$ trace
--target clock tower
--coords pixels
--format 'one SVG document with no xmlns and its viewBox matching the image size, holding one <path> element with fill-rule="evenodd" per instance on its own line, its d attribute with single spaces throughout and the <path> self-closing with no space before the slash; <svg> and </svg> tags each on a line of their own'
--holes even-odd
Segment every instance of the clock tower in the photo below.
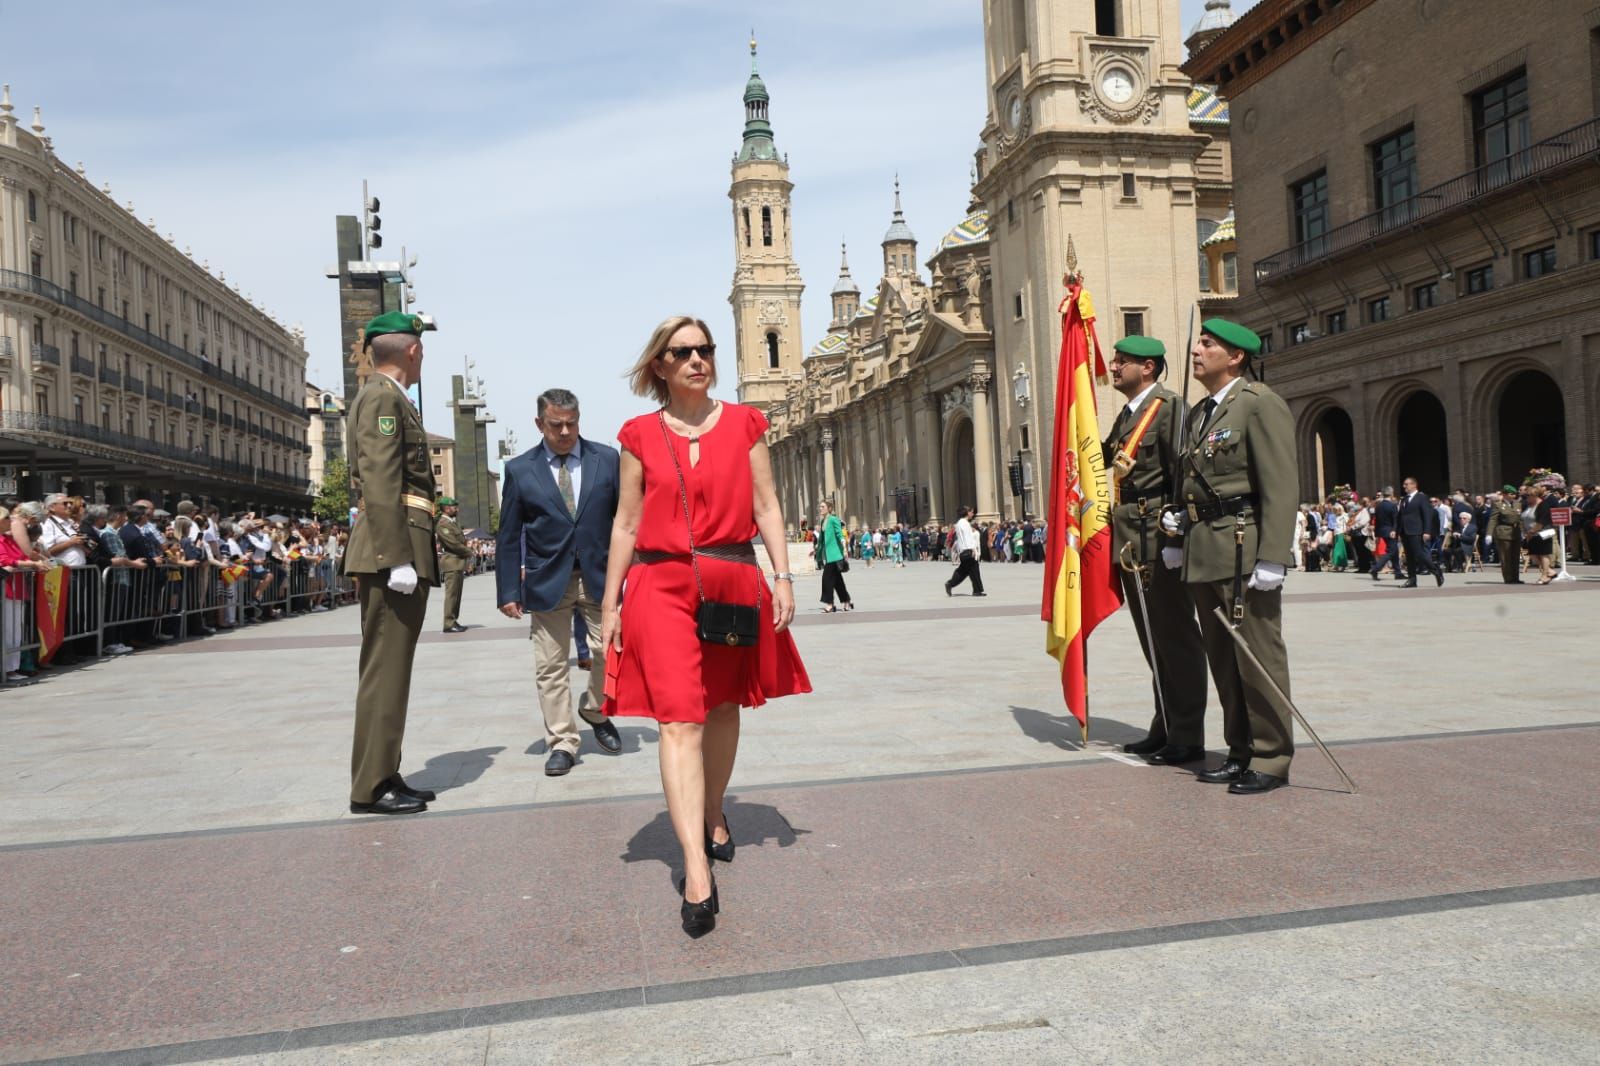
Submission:
<svg viewBox="0 0 1600 1066">
<path fill-rule="evenodd" d="M 742 144 L 733 161 L 731 190 L 736 267 L 730 297 L 735 327 L 738 401 L 766 410 L 786 397 L 789 384 L 802 380 L 801 297 L 804 287 L 794 258 L 790 222 L 791 184 L 786 159 L 777 153 L 768 114 L 770 98 L 756 67 L 756 41 L 751 40 L 752 71 L 744 95 L 746 121 Z"/>
<path fill-rule="evenodd" d="M 1195 161 L 1209 139 L 1191 130 L 1187 99 L 1190 83 L 1178 68 L 1183 59 L 1179 0 L 984 0 L 988 105 L 976 192 L 988 208 L 996 355 L 1002 446 L 1049 479 L 1055 373 L 1061 339 L 1058 310 L 1070 256 L 1076 260 L 1097 314 L 1097 334 L 1105 350 L 1128 333 L 1153 336 L 1165 342 L 1169 355 L 1167 384 L 1181 392 L 1188 365 L 1184 346 L 1199 291 Z M 1107 426 L 1121 403 L 1107 387 L 1099 394 L 1102 423 Z M 1048 500 L 1048 483 L 1034 497 Z"/>
</svg>

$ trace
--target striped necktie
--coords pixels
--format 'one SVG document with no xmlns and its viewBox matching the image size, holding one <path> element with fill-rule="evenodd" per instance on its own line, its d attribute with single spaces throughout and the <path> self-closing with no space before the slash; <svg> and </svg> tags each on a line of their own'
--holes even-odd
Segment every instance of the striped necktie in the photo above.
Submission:
<svg viewBox="0 0 1600 1066">
<path fill-rule="evenodd" d="M 569 466 L 570 454 L 560 457 L 560 466 L 558 474 L 558 485 L 560 493 L 569 513 L 569 516 L 575 518 L 576 514 L 576 504 Z"/>
</svg>

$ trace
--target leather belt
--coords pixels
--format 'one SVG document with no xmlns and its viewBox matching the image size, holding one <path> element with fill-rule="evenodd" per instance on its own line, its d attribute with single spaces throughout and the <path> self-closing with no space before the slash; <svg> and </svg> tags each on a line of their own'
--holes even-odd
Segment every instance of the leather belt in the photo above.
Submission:
<svg viewBox="0 0 1600 1066">
<path fill-rule="evenodd" d="M 693 554 L 701 557 L 712 558 L 755 566 L 759 566 L 754 545 L 747 542 L 735 544 L 703 546 L 697 546 Z M 634 560 L 641 563 L 650 563 L 672 561 L 690 562 L 693 556 L 689 553 L 676 553 L 656 551 L 635 551 Z"/>
<path fill-rule="evenodd" d="M 1253 495 L 1243 495 L 1202 502 L 1191 502 L 1187 504 L 1187 512 L 1192 522 L 1210 521 L 1220 517 L 1244 514 L 1255 509 L 1256 499 Z"/>
<path fill-rule="evenodd" d="M 434 502 L 426 496 L 415 494 L 403 494 L 402 499 L 402 504 L 407 507 L 419 509 L 427 511 L 431 517 L 435 517 L 437 512 Z"/>
</svg>

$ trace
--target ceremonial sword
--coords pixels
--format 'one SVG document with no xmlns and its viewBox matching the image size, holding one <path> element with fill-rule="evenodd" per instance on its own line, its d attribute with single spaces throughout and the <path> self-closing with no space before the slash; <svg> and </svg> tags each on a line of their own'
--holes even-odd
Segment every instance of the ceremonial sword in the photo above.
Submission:
<svg viewBox="0 0 1600 1066">
<path fill-rule="evenodd" d="M 1150 565 L 1132 562 L 1132 541 L 1124 544 L 1119 555 L 1119 565 L 1134 576 L 1133 582 L 1140 609 L 1140 616 L 1154 681 L 1157 705 L 1168 744 L 1172 743 L 1160 672 L 1157 661 L 1158 648 L 1154 641 L 1144 589 L 1145 580 L 1144 573 Z"/>
<path fill-rule="evenodd" d="M 1309 735 L 1317 748 L 1333 766 L 1343 780 L 1350 794 L 1357 794 L 1357 787 L 1353 781 L 1316 733 L 1299 709 L 1265 669 L 1249 645 L 1238 631 L 1235 624 L 1231 623 L 1221 607 L 1215 607 L 1214 612 L 1245 657 L 1270 687 L 1272 691 L 1291 711 L 1294 718 Z"/>
</svg>

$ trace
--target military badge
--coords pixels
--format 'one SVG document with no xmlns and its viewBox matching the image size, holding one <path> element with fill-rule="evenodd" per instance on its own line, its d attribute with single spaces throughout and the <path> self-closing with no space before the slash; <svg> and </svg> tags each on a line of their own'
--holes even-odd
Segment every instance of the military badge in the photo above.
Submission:
<svg viewBox="0 0 1600 1066">
<path fill-rule="evenodd" d="M 393 416 L 380 416 L 378 419 L 378 430 L 380 434 L 387 436 L 395 436 L 397 429 L 397 418 Z"/>
<path fill-rule="evenodd" d="M 1222 429 L 1211 432 L 1207 435 L 1206 440 L 1207 445 L 1213 446 L 1227 441 L 1232 435 L 1232 429 Z"/>
</svg>

